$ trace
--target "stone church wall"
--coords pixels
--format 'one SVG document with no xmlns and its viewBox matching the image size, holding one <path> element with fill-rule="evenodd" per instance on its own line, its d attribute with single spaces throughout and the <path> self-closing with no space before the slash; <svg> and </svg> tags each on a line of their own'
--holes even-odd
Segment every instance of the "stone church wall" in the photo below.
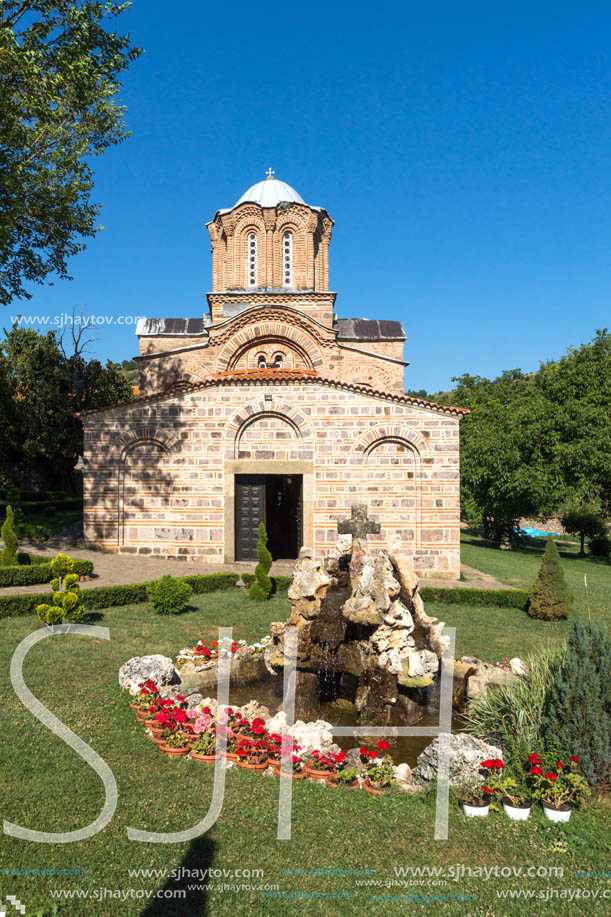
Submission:
<svg viewBox="0 0 611 917">
<path fill-rule="evenodd" d="M 232 558 L 233 475 L 243 473 L 304 474 L 304 544 L 313 545 L 318 556 L 329 550 L 337 537 L 337 520 L 348 516 L 354 502 L 365 502 L 373 519 L 382 522 L 381 536 L 370 539 L 373 549 L 388 547 L 410 553 L 421 576 L 459 577 L 459 416 L 323 383 L 264 383 L 211 385 L 148 403 L 142 402 L 82 416 L 85 430 L 85 538 L 116 551 L 222 562 Z"/>
</svg>

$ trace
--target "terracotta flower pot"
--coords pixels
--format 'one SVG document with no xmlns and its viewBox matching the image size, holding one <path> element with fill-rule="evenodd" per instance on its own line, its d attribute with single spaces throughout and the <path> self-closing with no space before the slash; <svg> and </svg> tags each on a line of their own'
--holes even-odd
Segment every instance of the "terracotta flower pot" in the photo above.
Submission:
<svg viewBox="0 0 611 917">
<path fill-rule="evenodd" d="M 553 822 L 568 822 L 571 816 L 572 810 L 572 805 L 568 803 L 565 803 L 559 806 L 556 806 L 548 802 L 543 801 L 542 805 L 544 813 L 547 819 Z"/>
<path fill-rule="evenodd" d="M 145 728 L 146 727 L 150 729 L 157 728 L 157 724 L 155 720 L 153 719 L 148 719 L 147 717 L 144 721 Z"/>
<path fill-rule="evenodd" d="M 190 745 L 185 746 L 181 748 L 177 748 L 169 747 L 164 744 L 159 746 L 163 752 L 172 757 L 185 757 L 189 753 L 190 749 Z"/>
<path fill-rule="evenodd" d="M 192 751 L 190 757 L 194 760 L 207 763 L 215 763 L 218 757 L 216 754 L 210 755 L 203 755 L 193 752 Z"/>
<path fill-rule="evenodd" d="M 333 776 L 332 772 L 328 770 L 318 769 L 308 764 L 305 764 L 305 768 L 309 777 L 313 779 L 322 779 L 326 781 L 329 777 Z"/>
<path fill-rule="evenodd" d="M 277 758 L 269 757 L 268 755 L 267 763 L 268 761 L 268 765 L 275 769 L 280 764 L 280 760 Z"/>
<path fill-rule="evenodd" d="M 233 761 L 238 761 L 239 755 L 238 757 L 237 753 L 223 752 L 223 756 L 226 760 Z"/>
<path fill-rule="evenodd" d="M 157 736 L 153 734 L 152 739 L 154 743 L 160 746 L 165 744 L 166 739 L 167 737 L 163 735 L 161 735 Z"/>
<path fill-rule="evenodd" d="M 136 714 L 139 721 L 144 721 L 149 718 L 149 714 L 148 710 L 144 710 L 140 708 L 136 710 Z"/>
<path fill-rule="evenodd" d="M 256 772 L 260 772 L 268 768 L 267 762 L 259 763 L 249 763 L 238 760 L 238 766 L 244 769 Z"/>
<path fill-rule="evenodd" d="M 139 705 L 130 702 L 129 705 L 133 710 L 138 711 L 141 709 Z"/>
<path fill-rule="evenodd" d="M 295 779 L 302 779 L 308 776 L 306 769 L 303 766 L 300 771 L 293 771 L 288 775 Z M 282 777 L 281 769 L 280 765 L 277 761 L 276 764 L 272 765 L 274 771 L 277 776 Z"/>
<path fill-rule="evenodd" d="M 371 783 L 369 779 L 366 779 L 364 783 L 364 787 L 366 791 L 373 795 L 386 795 L 390 793 L 391 787 L 374 787 Z"/>
<path fill-rule="evenodd" d="M 339 787 L 343 789 L 354 790 L 360 790 L 360 784 L 358 779 L 354 779 L 351 783 L 340 782 L 336 777 L 328 777 L 327 780 L 328 786 Z"/>
</svg>

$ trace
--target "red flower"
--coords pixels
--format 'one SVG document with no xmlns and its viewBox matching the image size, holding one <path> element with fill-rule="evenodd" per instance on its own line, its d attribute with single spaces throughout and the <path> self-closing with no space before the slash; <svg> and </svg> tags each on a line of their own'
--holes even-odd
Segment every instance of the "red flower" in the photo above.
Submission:
<svg viewBox="0 0 611 917">
<path fill-rule="evenodd" d="M 495 791 L 486 785 L 483 785 L 482 788 L 483 791 L 488 794 L 493 795 Z"/>
<path fill-rule="evenodd" d="M 504 765 L 501 759 L 489 759 L 482 762 L 482 766 L 487 769 L 503 769 Z"/>
<path fill-rule="evenodd" d="M 384 751 L 390 749 L 390 745 L 386 740 L 382 739 L 377 743 L 377 747 L 380 751 Z"/>
<path fill-rule="evenodd" d="M 556 782 L 557 780 L 557 775 L 552 772 L 548 772 L 544 774 L 544 778 L 547 779 L 551 780 L 552 782 Z"/>
<path fill-rule="evenodd" d="M 211 646 L 218 646 L 218 641 L 211 641 Z"/>
<path fill-rule="evenodd" d="M 561 761 L 557 761 L 556 763 L 556 767 L 558 768 L 562 768 L 562 769 L 566 768 L 566 765 Z"/>
<path fill-rule="evenodd" d="M 313 750 L 312 753 L 312 757 L 318 759 L 322 756 L 321 755 L 320 751 L 316 750 Z"/>
<path fill-rule="evenodd" d="M 181 710 L 182 709 L 178 709 L 172 712 L 172 716 L 173 720 L 178 723 L 184 723 L 187 721 L 187 717 L 185 711 Z"/>
<path fill-rule="evenodd" d="M 207 707 L 202 708 L 202 713 L 206 715 L 211 715 L 211 711 L 209 707 L 205 706 Z"/>
<path fill-rule="evenodd" d="M 367 757 L 369 752 L 369 750 L 365 747 L 361 747 L 359 750 L 361 755 L 364 757 Z"/>
<path fill-rule="evenodd" d="M 527 759 L 528 763 L 537 764 L 541 761 L 538 754 L 536 753 L 532 753 L 530 754 L 529 754 Z"/>
<path fill-rule="evenodd" d="M 541 767 L 537 765 L 535 765 L 530 769 L 530 773 L 534 775 L 542 775 L 543 771 Z"/>
<path fill-rule="evenodd" d="M 577 756 L 571 756 L 570 758 L 569 756 L 569 761 L 574 763 L 578 763 L 580 762 L 580 758 Z"/>
<path fill-rule="evenodd" d="M 377 751 L 373 750 L 369 751 L 368 750 L 367 756 L 368 758 L 373 759 L 377 759 L 379 756 Z"/>
</svg>

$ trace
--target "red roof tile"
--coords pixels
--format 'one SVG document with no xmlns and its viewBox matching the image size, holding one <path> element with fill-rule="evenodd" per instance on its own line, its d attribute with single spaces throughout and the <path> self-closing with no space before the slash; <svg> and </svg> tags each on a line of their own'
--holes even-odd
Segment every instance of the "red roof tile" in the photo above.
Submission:
<svg viewBox="0 0 611 917">
<path fill-rule="evenodd" d="M 202 382 L 190 383 L 181 382 L 160 392 L 138 398 L 132 401 L 102 409 L 95 409 L 79 412 L 78 416 L 94 413 L 101 413 L 121 407 L 147 403 L 179 393 L 187 393 L 211 386 L 224 384 L 270 382 L 276 383 L 317 382 L 360 393 L 385 398 L 395 402 L 429 408 L 449 415 L 460 416 L 468 414 L 469 410 L 455 406 L 442 405 L 405 394 L 399 394 L 375 388 L 369 384 L 346 382 L 326 376 L 312 370 L 293 370 L 269 368 L 243 371 L 231 371 L 208 375 Z"/>
</svg>

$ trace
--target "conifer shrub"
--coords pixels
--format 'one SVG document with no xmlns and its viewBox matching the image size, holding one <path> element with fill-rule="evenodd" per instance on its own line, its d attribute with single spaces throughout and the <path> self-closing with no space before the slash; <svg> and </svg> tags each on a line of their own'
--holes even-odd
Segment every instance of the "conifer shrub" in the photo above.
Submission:
<svg viewBox="0 0 611 917">
<path fill-rule="evenodd" d="M 49 625 L 59 624 L 68 621 L 77 621 L 81 618 L 85 608 L 81 601 L 78 573 L 74 573 L 74 562 L 68 555 L 59 554 L 52 560 L 50 565 L 55 577 L 50 584 L 53 591 L 52 602 L 38 604 L 35 611 L 42 622 Z"/>
<path fill-rule="evenodd" d="M 272 582 L 268 574 L 272 564 L 272 557 L 267 545 L 268 537 L 264 523 L 260 522 L 258 530 L 258 538 L 257 551 L 258 563 L 255 569 L 255 580 L 250 587 L 249 592 L 250 598 L 260 601 L 264 601 L 268 599 L 272 591 Z"/>
<path fill-rule="evenodd" d="M 605 629 L 578 617 L 574 620 L 567 642 L 567 648 L 558 665 L 554 667 L 544 704 L 541 733 L 544 744 L 579 757 L 582 771 L 590 784 L 602 783 L 611 779 L 611 637 Z"/>
<path fill-rule="evenodd" d="M 0 532 L 4 545 L 4 549 L 0 557 L 0 564 L 3 566 L 18 565 L 18 540 L 15 532 L 14 517 L 14 512 L 11 505 L 6 505 L 6 516 Z"/>
<path fill-rule="evenodd" d="M 540 569 L 536 580 L 529 592 L 528 614 L 533 618 L 549 621 L 567 618 L 571 610 L 573 596 L 565 580 L 557 548 L 551 536 L 547 541 Z"/>
<path fill-rule="evenodd" d="M 192 587 L 187 583 L 166 574 L 156 581 L 147 585 L 146 589 L 149 600 L 157 613 L 165 615 L 174 614 L 179 614 L 183 612 L 192 594 Z"/>
</svg>

